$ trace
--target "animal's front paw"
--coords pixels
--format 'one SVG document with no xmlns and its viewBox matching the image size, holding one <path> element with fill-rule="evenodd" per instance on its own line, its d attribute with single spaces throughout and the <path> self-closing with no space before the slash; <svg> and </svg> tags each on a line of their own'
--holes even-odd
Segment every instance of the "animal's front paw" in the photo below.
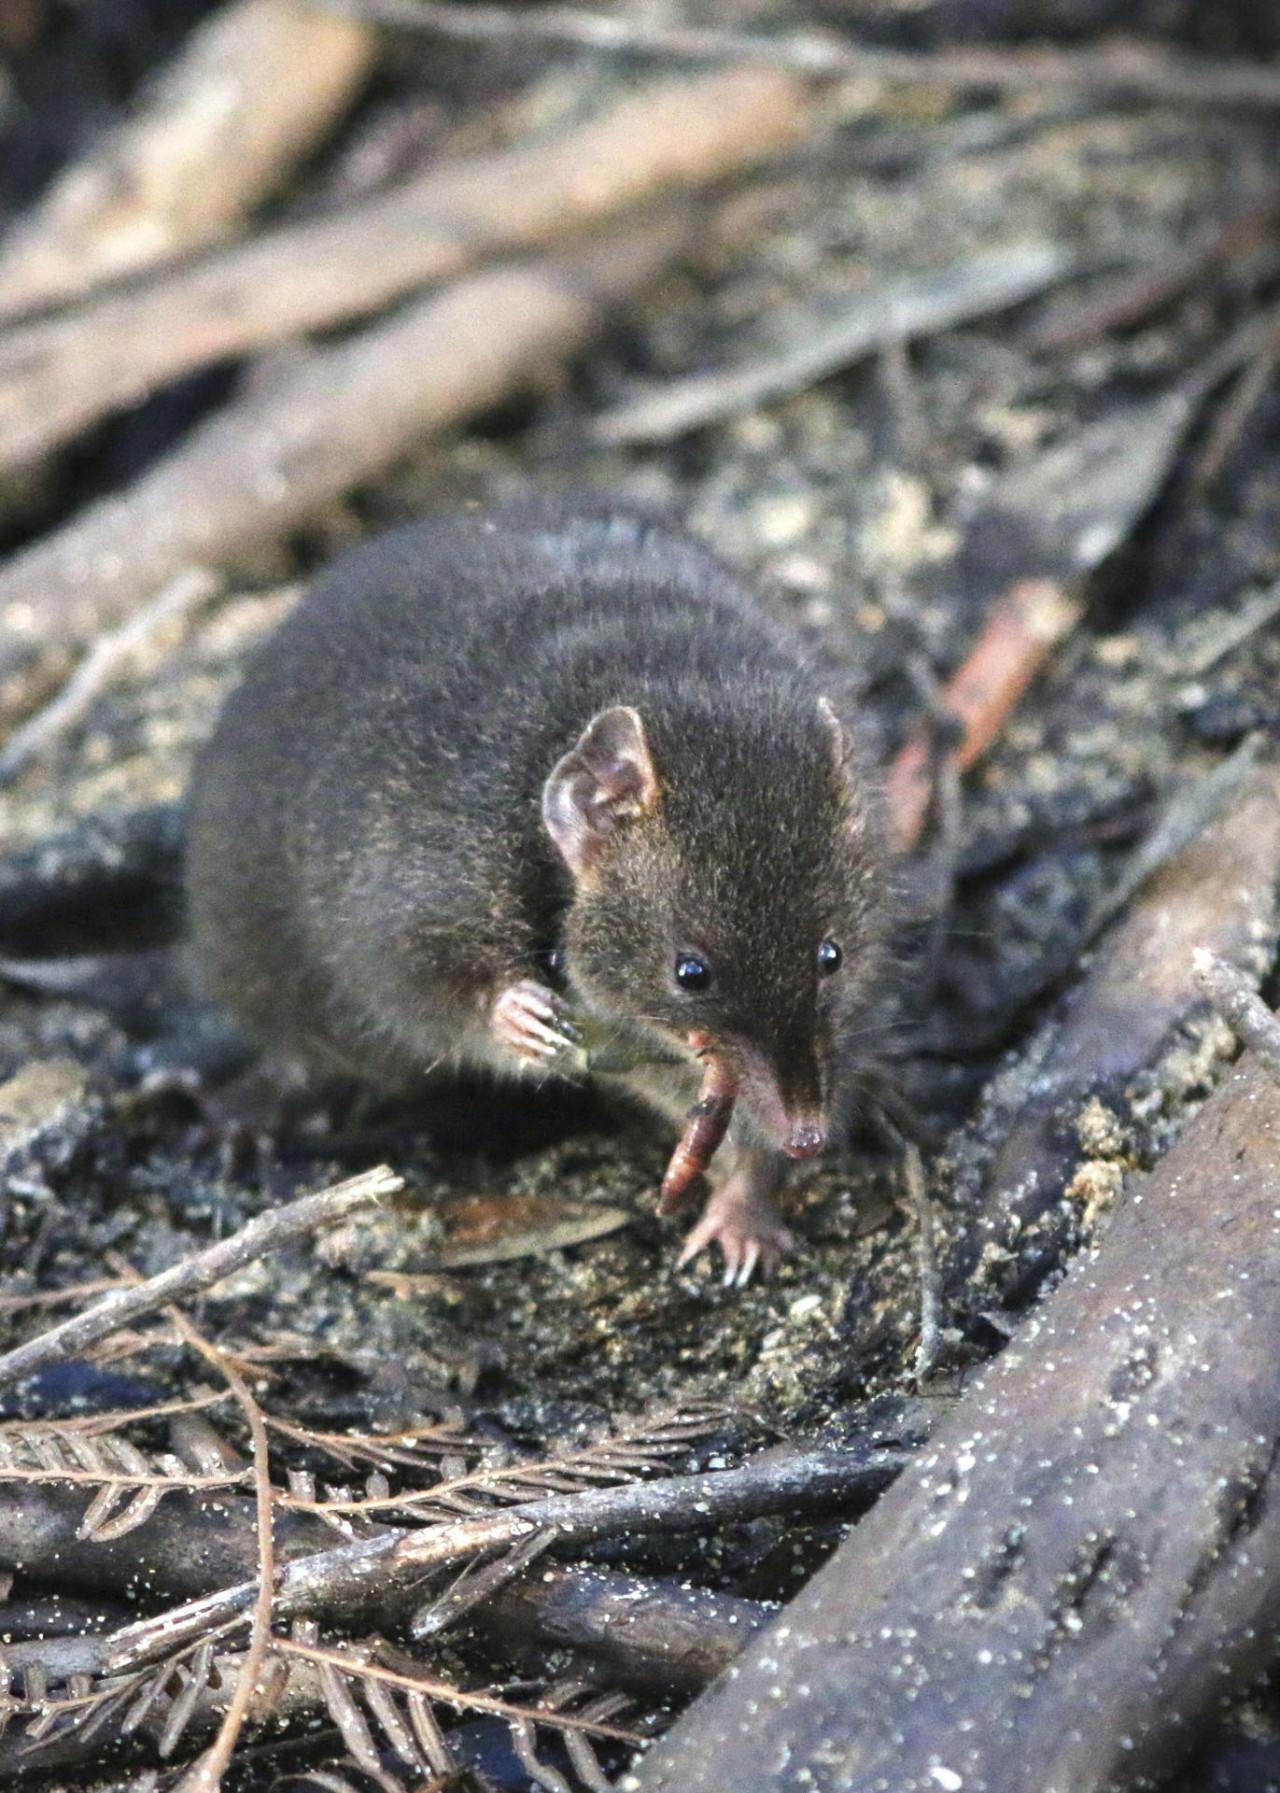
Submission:
<svg viewBox="0 0 1280 1793">
<path fill-rule="evenodd" d="M 745 1287 L 759 1265 L 767 1275 L 794 1246 L 794 1238 L 782 1221 L 771 1199 L 750 1186 L 749 1178 L 734 1176 L 713 1193 L 701 1218 L 684 1242 L 677 1265 L 684 1266 L 709 1245 L 717 1243 L 725 1258 L 724 1286 Z"/>
<path fill-rule="evenodd" d="M 526 1064 L 548 1067 L 563 1054 L 576 1052 L 579 1044 L 578 1033 L 569 1018 L 568 1005 L 554 992 L 533 980 L 523 980 L 502 990 L 494 1002 L 490 1017 L 490 1029 L 495 1040 Z"/>
</svg>

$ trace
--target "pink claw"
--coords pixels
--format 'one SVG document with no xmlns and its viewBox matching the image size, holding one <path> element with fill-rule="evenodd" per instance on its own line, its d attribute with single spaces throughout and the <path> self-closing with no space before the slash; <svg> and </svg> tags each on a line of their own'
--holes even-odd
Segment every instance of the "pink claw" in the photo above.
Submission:
<svg viewBox="0 0 1280 1793">
<path fill-rule="evenodd" d="M 559 1055 L 577 1048 L 577 1035 L 568 1019 L 568 1005 L 552 991 L 532 980 L 523 980 L 502 990 L 494 1002 L 490 1017 L 490 1029 L 497 1042 L 527 1064 L 547 1066 Z"/>
<path fill-rule="evenodd" d="M 701 1218 L 684 1242 L 677 1264 L 682 1268 L 712 1243 L 717 1244 L 725 1257 L 724 1286 L 746 1287 L 758 1266 L 768 1275 L 794 1246 L 794 1238 L 781 1220 L 769 1199 L 750 1189 L 738 1177 L 733 1177 L 713 1193 Z"/>
</svg>

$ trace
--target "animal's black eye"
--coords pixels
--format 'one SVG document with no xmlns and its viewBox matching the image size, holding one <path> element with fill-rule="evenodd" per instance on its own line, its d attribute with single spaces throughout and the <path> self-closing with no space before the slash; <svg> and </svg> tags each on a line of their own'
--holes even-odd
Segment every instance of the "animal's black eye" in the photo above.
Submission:
<svg viewBox="0 0 1280 1793">
<path fill-rule="evenodd" d="M 824 976 L 832 974 L 840 968 L 843 958 L 842 949 L 835 940 L 828 938 L 822 941 L 817 952 L 819 975 Z"/>
<path fill-rule="evenodd" d="M 711 968 L 704 958 L 694 953 L 682 953 L 677 956 L 674 966 L 674 977 L 681 989 L 688 993 L 699 993 L 709 988 L 712 980 Z"/>
</svg>

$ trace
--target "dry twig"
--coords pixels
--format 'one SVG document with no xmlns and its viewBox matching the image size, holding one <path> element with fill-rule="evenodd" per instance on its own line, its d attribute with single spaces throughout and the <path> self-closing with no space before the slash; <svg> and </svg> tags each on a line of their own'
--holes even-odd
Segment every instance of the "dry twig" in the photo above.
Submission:
<svg viewBox="0 0 1280 1793">
<path fill-rule="evenodd" d="M 71 296 L 219 237 L 280 182 L 302 156 L 320 142 L 350 101 L 370 65 L 377 39 L 368 26 L 296 0 L 233 0 L 201 26 L 133 119 L 63 174 L 29 218 L 10 236 L 0 257 L 0 313 L 10 315 Z"/>
<path fill-rule="evenodd" d="M 378 1167 L 325 1191 L 259 1215 L 235 1235 L 162 1272 L 137 1287 L 119 1289 L 79 1316 L 74 1316 L 0 1358 L 0 1386 L 16 1381 L 52 1364 L 68 1360 L 137 1319 L 208 1288 L 230 1274 L 283 1245 L 377 1203 L 402 1188 L 402 1180 L 385 1167 Z"/>
<path fill-rule="evenodd" d="M 1192 955 L 1192 978 L 1196 987 L 1246 1047 L 1250 1048 L 1275 1076 L 1280 1077 L 1280 1021 L 1258 994 L 1255 987 L 1239 969 L 1206 949 L 1196 948 Z"/>
<path fill-rule="evenodd" d="M 957 719 L 963 731 L 959 746 L 947 757 L 959 772 L 968 769 L 993 744 L 1010 714 L 1053 648 L 1073 629 L 1084 607 L 1052 581 L 1028 579 L 1013 586 L 990 611 L 979 640 L 940 696 L 945 709 Z M 897 850 L 907 853 L 916 845 L 923 830 L 933 792 L 932 752 L 929 729 L 919 730 L 901 749 L 890 770 L 887 789 L 888 805 Z"/>
<path fill-rule="evenodd" d="M 627 400 L 596 418 L 592 428 L 596 439 L 607 444 L 662 442 L 804 388 L 886 346 L 938 332 L 1020 303 L 1069 271 L 1068 257 L 1052 245 L 1041 241 L 988 250 L 950 267 L 901 279 L 850 297 L 837 312 L 829 302 L 820 308 L 807 307 L 773 325 L 794 346 L 742 366 L 668 382 Z"/>
<path fill-rule="evenodd" d="M 11 736 L 0 755 L 0 787 L 8 784 L 53 743 L 75 728 L 120 670 L 161 633 L 186 621 L 221 589 L 221 581 L 203 568 L 192 568 L 178 576 L 116 630 L 98 639 L 57 696 Z"/>
</svg>

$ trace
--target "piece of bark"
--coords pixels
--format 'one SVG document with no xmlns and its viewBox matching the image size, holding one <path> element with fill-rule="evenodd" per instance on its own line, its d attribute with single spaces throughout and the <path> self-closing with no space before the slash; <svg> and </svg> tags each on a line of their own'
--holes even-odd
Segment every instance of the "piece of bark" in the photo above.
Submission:
<svg viewBox="0 0 1280 1793">
<path fill-rule="evenodd" d="M 884 1787 L 1026 1793 L 1031 1760 L 1035 1785 L 1062 1793 L 1098 1793 L 1161 1765 L 1228 1685 L 1241 1685 L 1270 1661 L 1280 1612 L 1280 1506 L 1275 1441 L 1280 1435 L 1280 1091 L 1269 1071 L 1242 1060 L 1154 1173 L 1132 1192 L 1096 1249 L 1085 1255 L 943 1424 L 924 1453 L 796 1600 L 622 1785 L 636 1793 L 737 1793 L 741 1788 L 863 1793 Z"/>
<path fill-rule="evenodd" d="M 202 25 L 130 121 L 66 170 L 0 249 L 0 315 L 12 315 L 60 300 L 219 238 L 285 178 L 300 159 L 319 143 L 350 102 L 371 65 L 377 39 L 372 25 L 299 0 L 233 0 Z"/>
<path fill-rule="evenodd" d="M 281 228 L 65 313 L 0 334 L 0 468 L 20 466 L 114 411 L 201 367 L 367 314 L 417 287 L 462 273 L 496 252 L 530 246 L 587 226 L 668 190 L 706 184 L 788 147 L 822 122 L 803 79 L 782 71 L 743 69 L 654 84 L 627 94 L 599 116 L 544 137 L 421 174 L 393 191 L 332 215 Z"/>
<path fill-rule="evenodd" d="M 1246 774 L 1230 807 L 1149 878 L 1122 919 L 1101 940 L 1086 975 L 1064 1000 L 1026 1056 L 1027 1074 L 1011 1075 L 1018 1092 L 1001 1144 L 976 1191 L 959 1188 L 952 1203 L 956 1224 L 948 1277 L 954 1287 L 981 1269 L 980 1283 L 963 1298 L 978 1305 L 1022 1300 L 1060 1256 L 1064 1240 L 1078 1225 L 1078 1213 L 1062 1197 L 1084 1155 L 1076 1123 L 1091 1098 L 1126 1110 L 1126 1094 L 1140 1073 L 1180 1041 L 1186 1024 L 1209 1012 L 1193 978 L 1192 953 L 1201 947 L 1260 978 L 1278 938 L 1277 881 L 1280 876 L 1280 773 L 1271 759 Z"/>
<path fill-rule="evenodd" d="M 91 507 L 54 534 L 19 554 L 0 572 L 0 680 L 42 647 L 76 647 L 109 630 L 180 571 L 191 566 L 220 567 L 295 527 L 325 503 L 373 476 L 422 438 L 494 404 L 582 346 L 622 300 L 651 278 L 691 239 L 692 212 L 676 208 L 646 222 L 635 222 L 565 253 L 481 272 L 420 301 L 347 343 L 313 352 L 303 363 L 225 406 L 130 488 Z"/>
</svg>

